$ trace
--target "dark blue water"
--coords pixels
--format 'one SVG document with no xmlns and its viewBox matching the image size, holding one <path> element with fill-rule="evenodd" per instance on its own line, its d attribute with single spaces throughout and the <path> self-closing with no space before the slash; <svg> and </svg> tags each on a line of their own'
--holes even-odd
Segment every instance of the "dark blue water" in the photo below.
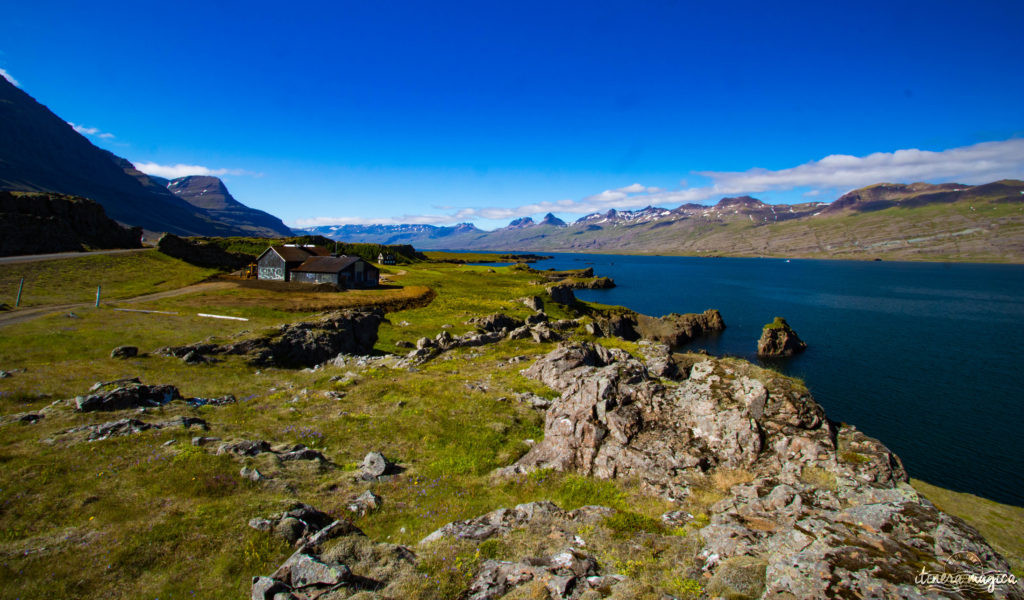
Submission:
<svg viewBox="0 0 1024 600">
<path fill-rule="evenodd" d="M 688 346 L 757 361 L 755 346 L 763 325 L 776 316 L 784 317 L 810 347 L 803 355 L 770 366 L 803 379 L 832 420 L 848 422 L 885 443 L 902 458 L 912 476 L 946 488 L 972 493 L 1003 502 L 1024 506 L 1024 429 L 1021 422 L 1024 394 L 1024 266 L 957 264 L 559 254 L 534 266 L 538 268 L 572 269 L 593 266 L 597 274 L 611 276 L 619 286 L 613 289 L 577 291 L 582 300 L 618 305 L 651 315 L 720 309 L 727 326 L 725 333 Z"/>
</svg>

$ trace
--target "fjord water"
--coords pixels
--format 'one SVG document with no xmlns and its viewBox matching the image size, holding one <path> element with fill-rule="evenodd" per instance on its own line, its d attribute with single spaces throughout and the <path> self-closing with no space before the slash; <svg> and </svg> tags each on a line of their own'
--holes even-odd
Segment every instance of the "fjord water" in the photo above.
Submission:
<svg viewBox="0 0 1024 600">
<path fill-rule="evenodd" d="M 1004 265 L 886 262 L 561 254 L 534 266 L 538 268 L 573 269 L 594 266 L 597 275 L 611 276 L 619 286 L 609 290 L 578 290 L 576 296 L 584 300 L 624 306 L 651 316 L 719 308 L 728 328 L 721 334 L 685 347 L 756 360 L 756 343 L 764 324 L 782 315 L 809 346 L 803 355 L 765 365 L 803 379 L 831 419 L 851 423 L 869 435 L 880 439 L 901 457 L 912 476 L 949 489 L 968 492 L 1006 503 L 1024 506 L 1024 425 L 1021 421 L 1024 388 L 1024 265 Z"/>
</svg>

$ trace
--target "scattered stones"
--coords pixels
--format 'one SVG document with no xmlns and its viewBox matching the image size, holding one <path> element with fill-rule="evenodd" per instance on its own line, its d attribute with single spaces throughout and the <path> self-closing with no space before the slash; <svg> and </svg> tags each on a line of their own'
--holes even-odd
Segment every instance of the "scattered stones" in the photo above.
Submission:
<svg viewBox="0 0 1024 600">
<path fill-rule="evenodd" d="M 547 410 L 551 405 L 553 401 L 531 393 L 516 393 L 515 396 L 518 401 L 527 404 L 533 408 L 544 410 Z"/>
<path fill-rule="evenodd" d="M 215 362 L 215 360 L 205 356 L 197 351 L 192 350 L 185 353 L 181 358 L 182 362 L 189 365 L 209 364 Z"/>
<path fill-rule="evenodd" d="M 807 347 L 806 343 L 802 341 L 796 333 L 782 317 L 775 317 L 773 322 L 765 325 L 757 345 L 757 355 L 764 357 L 789 357 L 804 351 Z"/>
<path fill-rule="evenodd" d="M 511 330 L 523 326 L 524 322 L 521 320 L 513 318 L 501 313 L 499 313 L 479 318 L 470 319 L 469 323 L 476 325 L 482 332 L 500 332 L 503 330 Z"/>
<path fill-rule="evenodd" d="M 415 348 L 415 345 L 411 342 L 404 340 L 399 340 L 394 343 L 395 347 L 405 349 L 410 349 Z"/>
<path fill-rule="evenodd" d="M 119 346 L 112 349 L 110 356 L 111 358 L 124 359 L 133 358 L 138 355 L 138 348 L 135 346 Z"/>
<path fill-rule="evenodd" d="M 25 413 L 25 414 L 16 415 L 15 419 L 19 422 L 23 424 L 35 424 L 40 420 L 44 418 L 44 415 L 39 413 Z"/>
<path fill-rule="evenodd" d="M 194 408 L 197 408 L 203 406 L 222 406 L 238 402 L 234 395 L 229 394 L 218 398 L 192 398 L 185 400 L 186 404 Z"/>
<path fill-rule="evenodd" d="M 615 513 L 613 509 L 604 507 L 586 506 L 574 511 L 564 511 L 549 500 L 518 505 L 512 509 L 502 508 L 472 519 L 448 523 L 422 539 L 418 545 L 430 544 L 446 538 L 451 538 L 478 541 L 483 541 L 492 537 L 506 534 L 513 530 L 521 528 L 532 522 L 542 519 L 557 519 L 587 523 L 593 522 Z"/>
<path fill-rule="evenodd" d="M 242 478 L 255 482 L 261 481 L 266 478 L 255 468 L 242 467 L 239 474 Z"/>
<path fill-rule="evenodd" d="M 264 452 L 271 452 L 271 446 L 267 441 L 240 440 L 238 441 L 225 443 L 220 445 L 216 451 L 217 455 L 226 454 L 232 454 L 238 456 L 245 456 L 252 457 Z"/>
<path fill-rule="evenodd" d="M 347 504 L 347 509 L 351 512 L 355 513 L 359 516 L 363 516 L 372 512 L 380 508 L 382 501 L 381 497 L 375 494 L 371 490 L 367 490 L 352 500 Z"/>
<path fill-rule="evenodd" d="M 131 418 L 127 418 L 98 424 L 86 425 L 72 428 L 62 432 L 61 436 L 66 436 L 73 440 L 79 436 L 75 434 L 84 434 L 83 441 L 101 441 L 112 437 L 125 436 L 152 429 L 161 429 L 169 427 L 181 427 L 187 430 L 195 427 L 205 430 L 209 428 L 205 420 L 189 417 L 179 417 L 168 421 L 150 423 Z"/>
<path fill-rule="evenodd" d="M 309 505 L 302 503 L 295 503 L 286 511 L 264 518 L 254 518 L 249 521 L 249 526 L 255 529 L 271 532 L 298 546 L 310 541 L 314 535 L 337 522 L 333 518 Z"/>
</svg>

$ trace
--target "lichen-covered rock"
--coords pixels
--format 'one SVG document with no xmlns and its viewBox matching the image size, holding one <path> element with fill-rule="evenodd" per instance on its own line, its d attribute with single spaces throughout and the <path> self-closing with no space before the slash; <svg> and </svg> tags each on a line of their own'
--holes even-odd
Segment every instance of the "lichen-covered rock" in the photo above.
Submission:
<svg viewBox="0 0 1024 600">
<path fill-rule="evenodd" d="M 802 341 L 796 333 L 782 317 L 776 317 L 772 323 L 765 325 L 757 345 L 757 355 L 765 357 L 788 357 L 804 351 L 807 347 L 806 343 Z"/>
<path fill-rule="evenodd" d="M 938 573 L 956 553 L 968 553 L 991 571 L 1009 573 L 1009 565 L 966 523 L 939 510 L 913 490 L 900 460 L 882 444 L 847 425 L 831 422 L 802 386 L 789 379 L 739 360 L 708 358 L 692 365 L 679 381 L 653 378 L 644 364 L 625 353 L 589 344 L 562 345 L 523 372 L 562 393 L 546 412 L 545 438 L 512 466 L 498 471 L 499 477 L 545 467 L 602 477 L 631 478 L 669 499 L 686 499 L 695 483 L 718 473 L 743 473 L 739 481 L 719 488 L 725 497 L 710 507 L 707 525 L 698 530 L 703 544 L 698 557 L 709 580 L 706 593 L 725 597 L 796 598 L 856 597 L 889 598 L 933 598 L 941 595 L 914 582 L 923 569 Z M 518 517 L 492 513 L 478 519 L 446 526 L 431 536 L 483 537 Z M 1024 599 L 1021 588 L 1008 584 L 995 588 L 995 598 Z M 671 510 L 663 520 L 671 524 L 696 522 L 689 514 Z M 968 591 L 951 597 L 984 597 Z"/>
</svg>

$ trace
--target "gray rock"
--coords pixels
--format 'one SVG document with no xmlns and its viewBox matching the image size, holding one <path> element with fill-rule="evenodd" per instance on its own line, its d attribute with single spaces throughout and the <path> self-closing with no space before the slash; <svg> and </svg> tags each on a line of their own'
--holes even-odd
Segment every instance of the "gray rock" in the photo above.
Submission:
<svg viewBox="0 0 1024 600">
<path fill-rule="evenodd" d="M 174 400 L 182 398 L 176 387 L 169 385 L 147 385 L 141 384 L 136 382 L 112 389 L 106 392 L 75 397 L 76 409 L 81 412 L 122 410 L 122 409 L 160 406 Z"/>
<path fill-rule="evenodd" d="M 382 476 L 386 474 L 391 464 L 380 452 L 369 452 L 364 458 L 360 469 L 361 475 L 364 479 L 373 479 Z"/>
<path fill-rule="evenodd" d="M 361 516 L 368 514 L 380 508 L 382 501 L 381 497 L 375 494 L 371 490 L 366 490 L 357 497 L 353 499 L 348 503 L 347 508 L 349 511 Z"/>
<path fill-rule="evenodd" d="M 242 467 L 239 474 L 242 478 L 255 482 L 261 481 L 266 478 L 255 468 Z"/>
<path fill-rule="evenodd" d="M 533 310 L 538 311 L 543 310 L 543 301 L 542 297 L 538 296 L 532 296 L 526 297 L 520 299 L 521 302 Z"/>
<path fill-rule="evenodd" d="M 575 304 L 576 300 L 572 287 L 564 284 L 558 284 L 560 285 L 549 286 L 546 290 L 552 301 L 559 304 L 568 305 Z"/>
<path fill-rule="evenodd" d="M 274 600 L 278 594 L 287 593 L 291 590 L 288 586 L 281 582 L 268 577 L 253 577 L 251 592 L 251 600 Z"/>
<path fill-rule="evenodd" d="M 220 441 L 220 438 L 216 437 L 196 436 L 191 439 L 191 444 L 194 446 L 204 446 Z"/>
<path fill-rule="evenodd" d="M 135 346 L 118 346 L 113 349 L 110 354 L 111 358 L 126 359 L 136 357 L 138 354 L 138 348 Z"/>
<path fill-rule="evenodd" d="M 226 454 L 233 454 L 239 456 L 255 456 L 262 453 L 271 451 L 271 447 L 268 442 L 260 440 L 241 440 L 233 442 L 228 442 L 220 445 L 216 452 L 217 455 Z"/>
</svg>

